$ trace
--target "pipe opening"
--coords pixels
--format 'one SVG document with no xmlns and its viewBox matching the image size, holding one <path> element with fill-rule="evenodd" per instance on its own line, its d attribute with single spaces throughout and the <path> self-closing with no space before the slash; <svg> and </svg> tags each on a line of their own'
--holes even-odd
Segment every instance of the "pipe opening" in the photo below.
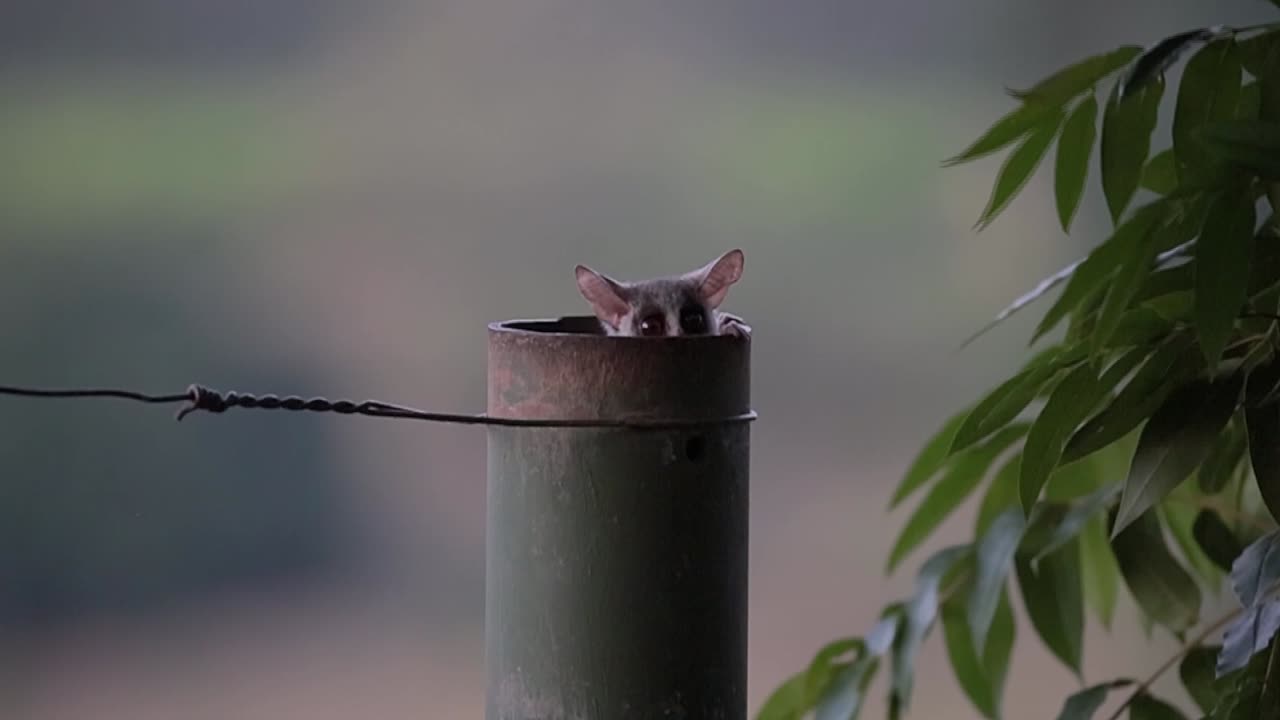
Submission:
<svg viewBox="0 0 1280 720">
<path fill-rule="evenodd" d="M 608 339 L 612 342 L 618 341 L 652 343 L 656 341 L 737 343 L 742 342 L 741 338 L 729 335 L 700 335 L 645 337 L 609 337 L 603 330 L 597 318 L 591 315 L 567 316 L 554 319 L 525 319 L 491 323 L 488 328 L 493 332 L 516 334 L 527 333 L 545 336 L 595 336 Z"/>
<path fill-rule="evenodd" d="M 604 333 L 597 319 L 593 316 L 566 316 L 556 319 L 520 320 L 507 321 L 495 324 L 495 329 L 551 334 L 598 335 L 604 337 Z"/>
</svg>

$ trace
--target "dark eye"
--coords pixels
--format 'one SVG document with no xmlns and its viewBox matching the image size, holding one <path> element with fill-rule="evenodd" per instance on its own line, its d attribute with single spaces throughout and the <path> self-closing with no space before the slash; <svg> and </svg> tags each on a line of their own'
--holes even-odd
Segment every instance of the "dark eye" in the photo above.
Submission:
<svg viewBox="0 0 1280 720">
<path fill-rule="evenodd" d="M 665 321 L 664 316 L 660 313 L 653 313 L 641 318 L 639 325 L 639 331 L 642 336 L 660 336 L 665 335 Z"/>
<path fill-rule="evenodd" d="M 682 331 L 686 334 L 704 334 L 707 330 L 706 316 L 703 308 L 693 306 L 682 309 L 680 317 L 680 323 Z"/>
</svg>

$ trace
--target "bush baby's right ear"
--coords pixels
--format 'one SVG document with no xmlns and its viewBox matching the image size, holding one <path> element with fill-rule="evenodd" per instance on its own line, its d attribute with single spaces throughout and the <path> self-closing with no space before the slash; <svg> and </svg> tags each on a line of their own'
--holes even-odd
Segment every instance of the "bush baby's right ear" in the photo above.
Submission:
<svg viewBox="0 0 1280 720">
<path fill-rule="evenodd" d="M 577 285 L 581 293 L 591 306 L 596 317 L 616 329 L 620 326 L 622 319 L 629 311 L 629 306 L 624 298 L 621 286 L 615 281 L 583 265 L 577 265 L 575 269 Z"/>
<path fill-rule="evenodd" d="M 744 264 L 744 253 L 736 248 L 725 253 L 711 262 L 686 276 L 698 283 L 700 295 L 710 308 L 716 308 L 722 303 L 731 285 L 735 283 L 741 278 Z"/>
</svg>

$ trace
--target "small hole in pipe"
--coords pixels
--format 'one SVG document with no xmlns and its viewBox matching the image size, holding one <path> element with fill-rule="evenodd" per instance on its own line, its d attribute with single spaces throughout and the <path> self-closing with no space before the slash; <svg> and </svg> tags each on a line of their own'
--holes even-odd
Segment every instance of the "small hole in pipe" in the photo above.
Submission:
<svg viewBox="0 0 1280 720">
<path fill-rule="evenodd" d="M 685 454 L 688 460 L 693 462 L 697 462 L 701 460 L 705 453 L 705 438 L 700 435 L 695 435 L 690 437 L 686 440 L 685 449 Z"/>
</svg>

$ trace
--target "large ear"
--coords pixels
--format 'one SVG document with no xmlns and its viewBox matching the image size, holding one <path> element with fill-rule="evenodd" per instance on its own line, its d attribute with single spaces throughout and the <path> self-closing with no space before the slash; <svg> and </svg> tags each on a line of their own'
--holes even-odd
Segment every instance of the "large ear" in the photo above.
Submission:
<svg viewBox="0 0 1280 720">
<path fill-rule="evenodd" d="M 687 275 L 699 282 L 699 293 L 705 303 L 711 308 L 716 308 L 722 303 L 731 285 L 738 281 L 741 277 L 744 265 L 744 253 L 739 249 L 734 249 L 725 253 L 705 266 Z"/>
<path fill-rule="evenodd" d="M 629 312 L 629 305 L 622 296 L 622 289 L 617 282 L 583 265 L 577 265 L 575 269 L 577 284 L 581 293 L 590 304 L 597 318 L 616 329 L 620 326 L 622 317 Z"/>
</svg>

